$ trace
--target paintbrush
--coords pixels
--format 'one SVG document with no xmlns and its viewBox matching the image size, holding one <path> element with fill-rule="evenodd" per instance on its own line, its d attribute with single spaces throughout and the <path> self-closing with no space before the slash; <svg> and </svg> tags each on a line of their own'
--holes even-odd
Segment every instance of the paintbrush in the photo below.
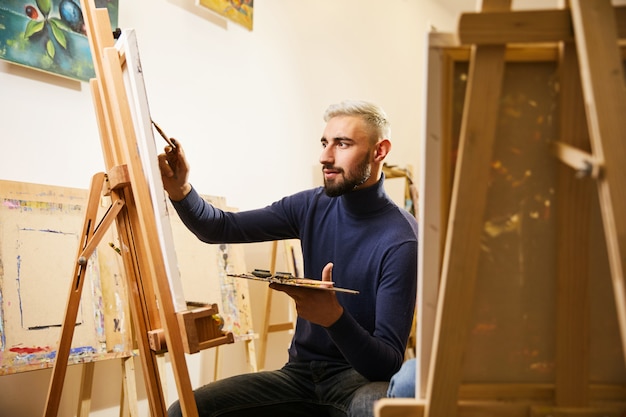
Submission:
<svg viewBox="0 0 626 417">
<path fill-rule="evenodd" d="M 152 124 L 160 135 L 167 143 L 172 149 L 176 149 L 177 145 L 175 139 L 172 139 L 167 136 L 164 131 L 160 128 L 158 124 L 157 124 L 152 120 L 151 119 Z"/>
</svg>

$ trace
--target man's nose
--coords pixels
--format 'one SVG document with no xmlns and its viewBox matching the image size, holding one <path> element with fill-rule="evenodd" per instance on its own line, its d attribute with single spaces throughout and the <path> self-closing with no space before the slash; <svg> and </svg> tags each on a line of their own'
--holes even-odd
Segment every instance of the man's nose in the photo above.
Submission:
<svg viewBox="0 0 626 417">
<path fill-rule="evenodd" d="M 330 146 L 326 146 L 328 147 L 323 148 L 319 159 L 320 163 L 324 165 L 327 164 L 332 164 L 334 161 L 334 156 L 333 154 Z"/>
</svg>

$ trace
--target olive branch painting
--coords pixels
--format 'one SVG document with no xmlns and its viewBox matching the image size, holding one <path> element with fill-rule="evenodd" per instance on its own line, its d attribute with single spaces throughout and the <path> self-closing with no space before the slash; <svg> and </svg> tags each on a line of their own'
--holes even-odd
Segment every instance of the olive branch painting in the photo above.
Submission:
<svg viewBox="0 0 626 417">
<path fill-rule="evenodd" d="M 79 0 L 3 0 L 0 4 L 0 59 L 80 81 L 87 81 L 95 76 L 95 73 Z M 119 0 L 95 0 L 95 6 L 101 8 L 107 8 L 112 28 L 117 28 L 118 6 Z"/>
</svg>

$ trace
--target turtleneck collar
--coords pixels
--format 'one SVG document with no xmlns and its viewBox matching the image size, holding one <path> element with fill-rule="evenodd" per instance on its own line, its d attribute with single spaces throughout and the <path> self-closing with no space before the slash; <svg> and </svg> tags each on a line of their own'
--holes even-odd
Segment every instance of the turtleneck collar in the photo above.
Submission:
<svg viewBox="0 0 626 417">
<path fill-rule="evenodd" d="M 385 177 L 383 173 L 380 180 L 375 184 L 369 187 L 349 192 L 341 196 L 341 200 L 347 211 L 355 215 L 367 215 L 378 211 L 389 205 L 391 201 L 387 195 L 383 186 Z"/>
</svg>

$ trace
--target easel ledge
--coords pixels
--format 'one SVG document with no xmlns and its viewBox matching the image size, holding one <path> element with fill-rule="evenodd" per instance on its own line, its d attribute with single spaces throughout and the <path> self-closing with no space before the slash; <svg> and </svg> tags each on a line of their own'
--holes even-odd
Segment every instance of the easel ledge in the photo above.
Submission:
<svg viewBox="0 0 626 417">
<path fill-rule="evenodd" d="M 67 366 L 99 362 L 100 361 L 123 359 L 138 355 L 138 351 L 135 350 L 131 351 L 122 351 L 110 352 L 94 355 L 87 357 L 83 355 L 70 355 L 67 362 Z M 40 363 L 29 363 L 22 365 L 6 367 L 0 367 L 0 376 L 11 375 L 23 372 L 27 372 L 52 368 L 55 363 L 48 361 L 44 361 Z"/>
</svg>

